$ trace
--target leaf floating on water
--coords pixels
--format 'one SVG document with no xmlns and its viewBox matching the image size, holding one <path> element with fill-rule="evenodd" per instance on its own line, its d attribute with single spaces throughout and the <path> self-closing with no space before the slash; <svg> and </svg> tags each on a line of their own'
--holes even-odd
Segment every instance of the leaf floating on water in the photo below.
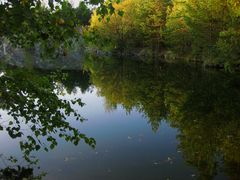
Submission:
<svg viewBox="0 0 240 180">
<path fill-rule="evenodd" d="M 76 157 L 72 156 L 68 157 L 65 157 L 64 160 L 66 162 L 74 160 L 76 160 Z"/>
<path fill-rule="evenodd" d="M 68 162 L 69 160 L 68 156 L 67 158 L 66 156 L 64 159 L 65 162 Z"/>
<path fill-rule="evenodd" d="M 166 161 L 167 162 L 170 164 L 173 164 L 173 158 L 169 157 L 168 157 Z"/>
<path fill-rule="evenodd" d="M 130 136 L 128 136 L 128 139 L 131 140 L 133 138 Z"/>
</svg>

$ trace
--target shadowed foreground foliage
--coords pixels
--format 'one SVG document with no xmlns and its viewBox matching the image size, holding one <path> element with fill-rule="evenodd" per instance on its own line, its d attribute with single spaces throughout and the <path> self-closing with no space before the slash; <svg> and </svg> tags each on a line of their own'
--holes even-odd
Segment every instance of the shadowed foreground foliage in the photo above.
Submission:
<svg viewBox="0 0 240 180">
<path fill-rule="evenodd" d="M 51 0 L 47 1 L 35 0 L 8 0 L 0 2 L 0 45 L 3 43 L 8 44 L 12 47 L 19 48 L 36 49 L 42 57 L 48 57 L 55 58 L 60 55 L 64 55 L 71 49 L 75 47 L 82 48 L 83 43 L 82 40 L 82 27 L 88 24 L 91 14 L 90 6 L 95 6 L 99 15 L 103 17 L 113 13 L 114 9 L 111 0 L 104 4 L 102 0 L 86 0 L 79 2 L 78 7 L 73 7 L 68 1 L 62 0 Z"/>
<path fill-rule="evenodd" d="M 30 161 L 29 157 L 31 152 L 40 150 L 42 148 L 46 151 L 53 148 L 58 145 L 57 141 L 58 137 L 77 145 L 82 138 L 87 144 L 93 147 L 95 146 L 95 141 L 93 138 L 89 138 L 84 134 L 80 133 L 76 127 L 72 127 L 67 118 L 72 117 L 79 121 L 84 121 L 84 118 L 74 109 L 73 105 L 84 106 L 80 99 L 65 99 L 60 95 L 64 92 L 65 88 L 67 92 L 72 92 L 76 86 L 81 86 L 83 83 L 83 87 L 82 91 L 85 91 L 89 85 L 87 80 L 88 76 L 80 73 L 79 75 L 82 79 L 73 83 L 73 77 L 68 75 L 68 73 L 56 72 L 44 72 L 32 70 L 7 68 L 2 70 L 2 74 L 0 78 L 0 108 L 5 111 L 11 117 L 3 116 L 1 119 L 0 130 L 6 130 L 11 138 L 20 140 L 20 147 L 23 152 L 25 159 Z M 4 117 L 8 119 L 3 119 Z"/>
</svg>

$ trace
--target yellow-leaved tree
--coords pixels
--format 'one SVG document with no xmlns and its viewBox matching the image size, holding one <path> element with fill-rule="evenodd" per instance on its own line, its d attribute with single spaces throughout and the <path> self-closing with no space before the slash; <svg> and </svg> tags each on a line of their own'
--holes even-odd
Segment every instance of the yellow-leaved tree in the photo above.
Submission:
<svg viewBox="0 0 240 180">
<path fill-rule="evenodd" d="M 102 46 L 107 47 L 113 49 L 124 50 L 138 48 L 144 48 L 159 49 L 163 43 L 163 31 L 165 27 L 166 17 L 166 9 L 167 4 L 165 0 L 125 0 L 118 4 L 116 3 L 112 5 L 115 9 L 115 13 L 110 16 L 102 18 L 95 11 L 92 17 L 88 33 L 88 36 L 92 35 L 92 36 L 96 37 L 98 46 Z"/>
</svg>

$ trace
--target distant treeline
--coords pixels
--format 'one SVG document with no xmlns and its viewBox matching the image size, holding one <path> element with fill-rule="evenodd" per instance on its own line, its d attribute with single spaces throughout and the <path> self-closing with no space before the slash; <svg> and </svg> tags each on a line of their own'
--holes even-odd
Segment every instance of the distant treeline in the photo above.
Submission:
<svg viewBox="0 0 240 180">
<path fill-rule="evenodd" d="M 96 46 L 105 50 L 110 51 L 133 52 L 139 55 L 151 55 L 158 56 L 164 54 L 169 59 L 175 60 L 182 56 L 184 59 L 198 61 L 202 62 L 206 65 L 218 65 L 227 69 L 240 64 L 240 52 L 239 48 L 240 42 L 240 0 L 148 0 L 124 0 L 119 3 L 112 4 L 117 13 L 103 17 L 94 12 L 91 19 L 89 28 L 85 32 L 85 39 L 87 39 L 91 46 Z"/>
</svg>

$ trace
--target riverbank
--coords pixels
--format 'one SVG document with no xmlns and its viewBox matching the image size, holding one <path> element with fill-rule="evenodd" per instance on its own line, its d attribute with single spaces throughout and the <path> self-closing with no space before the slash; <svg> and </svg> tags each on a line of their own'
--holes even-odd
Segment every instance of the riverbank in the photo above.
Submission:
<svg viewBox="0 0 240 180">
<path fill-rule="evenodd" d="M 174 52 L 169 50 L 165 50 L 161 52 L 154 52 L 154 54 L 151 50 L 147 49 L 136 49 L 129 51 L 119 51 L 117 50 L 109 51 L 96 48 L 92 48 L 88 47 L 87 49 L 86 47 L 86 53 L 91 54 L 97 56 L 107 56 L 121 58 L 134 58 L 141 61 L 155 62 L 170 63 L 180 63 L 178 62 L 184 63 L 197 64 L 205 68 L 208 68 L 222 70 L 233 72 L 234 71 L 240 71 L 240 64 L 228 64 L 220 63 L 212 58 L 212 59 L 205 61 L 203 59 L 197 58 L 190 54 L 191 55 L 182 55 L 180 56 L 175 53 Z"/>
</svg>

